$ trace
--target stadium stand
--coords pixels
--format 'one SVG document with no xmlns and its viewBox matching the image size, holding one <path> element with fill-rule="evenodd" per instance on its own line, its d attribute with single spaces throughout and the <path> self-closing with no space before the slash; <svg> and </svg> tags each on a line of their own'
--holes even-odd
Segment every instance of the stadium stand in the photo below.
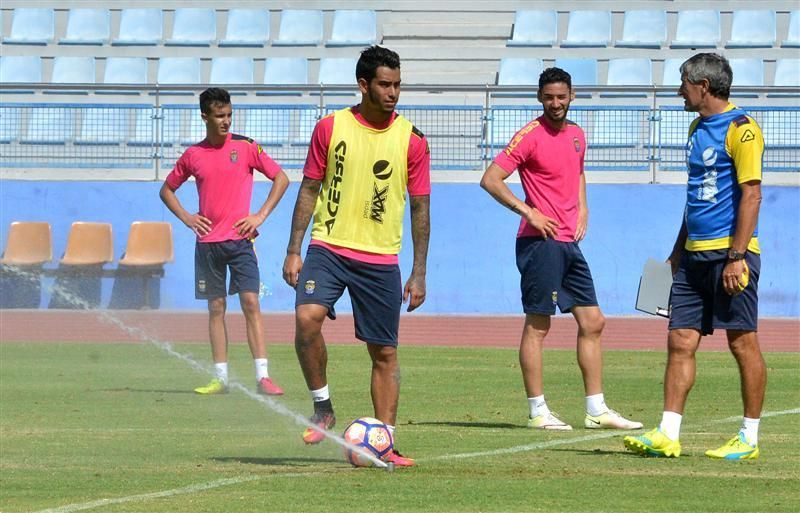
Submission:
<svg viewBox="0 0 800 513">
<path fill-rule="evenodd" d="M 266 106 L 263 108 L 246 108 L 244 111 L 244 134 L 265 146 L 281 146 L 289 143 L 290 125 L 292 110 L 290 106 Z"/>
<path fill-rule="evenodd" d="M 661 85 L 668 86 L 680 86 L 681 80 L 680 65 L 687 59 L 683 58 L 668 58 L 664 61 Z"/>
<path fill-rule="evenodd" d="M 254 84 L 254 66 L 253 59 L 249 57 L 215 57 L 212 59 L 209 83 L 213 85 L 217 85 Z M 235 92 L 231 89 L 231 93 Z"/>
<path fill-rule="evenodd" d="M 265 63 L 263 81 L 264 84 L 283 85 L 308 84 L 308 62 L 306 58 L 300 57 L 273 57 L 266 59 Z"/>
<path fill-rule="evenodd" d="M 335 11 L 332 26 L 331 38 L 325 42 L 327 46 L 368 46 L 374 44 L 377 40 L 377 26 L 376 14 L 374 10 L 352 10 L 343 9 Z"/>
<path fill-rule="evenodd" d="M 51 83 L 56 84 L 94 84 L 96 80 L 95 77 L 95 57 L 89 57 L 57 56 L 54 60 L 52 74 Z M 49 90 L 45 89 L 45 93 L 51 93 L 88 94 L 88 90 Z"/>
<path fill-rule="evenodd" d="M 781 47 L 800 48 L 800 11 L 796 10 L 791 12 L 790 17 L 787 38 L 788 39 L 782 40 Z"/>
<path fill-rule="evenodd" d="M 800 86 L 800 58 L 795 58 L 793 59 L 778 59 L 776 63 L 774 83 L 775 86 L 792 86 L 796 87 Z"/>
<path fill-rule="evenodd" d="M 110 13 L 108 9 L 85 8 L 78 8 L 69 10 L 66 32 L 65 36 L 59 40 L 59 44 L 84 45 L 105 45 L 109 43 L 110 39 Z"/>
<path fill-rule="evenodd" d="M 217 43 L 222 47 L 229 46 L 262 47 L 268 43 L 270 32 L 270 11 L 262 9 L 231 9 L 228 13 L 225 37 Z"/>
<path fill-rule="evenodd" d="M 665 42 L 667 37 L 667 26 L 666 11 L 662 10 L 631 10 L 625 12 L 624 16 L 623 31 L 622 39 L 615 41 L 615 47 L 628 48 L 661 48 Z"/>
<path fill-rule="evenodd" d="M 764 85 L 764 65 L 762 60 L 758 58 L 737 58 L 729 60 L 733 73 L 733 78 L 732 87 L 742 86 L 753 87 L 759 87 Z M 731 94 L 732 97 L 741 97 L 746 96 L 753 97 L 757 97 L 757 93 L 747 93 L 737 92 L 734 90 Z"/>
<path fill-rule="evenodd" d="M 119 145 L 128 139 L 128 111 L 116 106 L 87 106 L 82 113 L 80 132 L 74 141 L 76 145 Z"/>
<path fill-rule="evenodd" d="M 562 47 L 604 47 L 608 46 L 611 36 L 611 15 L 609 11 L 589 10 L 578 10 L 570 12 L 566 39 L 561 44 Z"/>
<path fill-rule="evenodd" d="M 769 10 L 738 10 L 733 12 L 731 35 L 731 39 L 726 43 L 726 48 L 769 48 L 773 47 L 776 41 L 776 18 L 775 11 Z"/>
<path fill-rule="evenodd" d="M 652 85 L 652 67 L 650 59 L 646 58 L 617 58 L 609 60 L 607 85 L 612 86 L 647 86 Z M 646 96 L 646 93 L 618 93 L 603 93 L 603 95 L 635 95 Z"/>
<path fill-rule="evenodd" d="M 20 116 L 21 111 L 20 107 L 0 107 L 0 144 L 8 144 L 17 141 L 19 137 Z"/>
<path fill-rule="evenodd" d="M 3 40 L 3 44 L 42 45 L 46 45 L 53 42 L 55 29 L 54 13 L 53 9 L 47 8 L 16 8 L 13 12 L 11 31 L 11 35 Z"/>
<path fill-rule="evenodd" d="M 112 45 L 129 45 L 148 46 L 161 44 L 163 31 L 163 17 L 161 9 L 153 8 L 131 8 L 122 10 L 120 20 L 119 37 L 112 41 Z"/>
<path fill-rule="evenodd" d="M 42 83 L 42 68 L 41 57 L 37 56 L 6 56 L 0 56 L 0 82 L 5 83 Z M 11 93 L 29 94 L 33 92 L 32 90 L 16 89 L 2 91 L 4 94 Z"/>
<path fill-rule="evenodd" d="M 543 69 L 543 63 L 542 59 L 528 58 L 503 58 L 500 63 L 497 82 L 498 85 L 522 85 L 526 86 L 537 85 L 539 77 Z"/>
<path fill-rule="evenodd" d="M 568 58 L 560 58 L 555 60 L 555 66 L 565 70 L 570 73 L 573 87 L 590 86 L 594 86 L 598 84 L 598 72 L 596 59 Z M 590 95 L 584 93 L 576 92 L 576 97 L 585 97 Z"/>
<path fill-rule="evenodd" d="M 694 49 L 705 48 L 716 48 L 719 43 L 721 38 L 720 31 L 720 16 L 719 11 L 713 10 L 685 10 L 679 12 L 678 16 L 675 39 L 671 42 L 671 48 L 690 48 Z"/>
<path fill-rule="evenodd" d="M 148 82 L 147 75 L 147 59 L 143 57 L 110 57 L 106 59 L 103 83 L 108 84 L 145 84 Z"/>
<path fill-rule="evenodd" d="M 100 266 L 112 262 L 114 257 L 112 227 L 111 223 L 85 222 L 72 222 L 68 235 L 65 251 L 59 263 L 63 265 L 74 266 Z"/>
<path fill-rule="evenodd" d="M 175 10 L 172 33 L 172 37 L 165 42 L 166 45 L 183 46 L 210 46 L 216 39 L 216 17 L 214 9 L 206 8 L 179 8 Z"/>
<path fill-rule="evenodd" d="M 323 33 L 323 16 L 322 11 L 316 10 L 307 10 L 285 9 L 280 13 L 280 24 L 278 38 L 272 41 L 274 46 L 316 46 L 321 44 Z"/>
<path fill-rule="evenodd" d="M 75 119 L 74 113 L 68 106 L 60 105 L 50 105 L 44 104 L 28 110 L 27 129 L 24 136 L 20 139 L 20 143 L 25 144 L 48 145 L 64 145 L 73 139 Z"/>
<path fill-rule="evenodd" d="M 319 76 L 318 83 L 330 85 L 355 85 L 355 68 L 357 59 L 353 58 L 323 58 L 320 63 Z"/>
<path fill-rule="evenodd" d="M 200 59 L 196 57 L 163 57 L 159 59 L 158 68 L 157 83 L 162 84 L 201 84 L 201 67 Z M 170 94 L 191 94 L 191 91 L 171 91 Z"/>
<path fill-rule="evenodd" d="M 551 47 L 555 44 L 557 39 L 558 19 L 556 11 L 552 10 L 521 10 L 516 12 L 513 24 L 512 38 L 506 41 L 507 46 L 512 46 Z"/>
<path fill-rule="evenodd" d="M 16 221 L 11 223 L 8 232 L 6 244 L 3 254 L 0 258 L 0 265 L 29 266 L 39 266 L 52 260 L 52 232 L 51 225 L 47 222 L 23 221 Z"/>
</svg>

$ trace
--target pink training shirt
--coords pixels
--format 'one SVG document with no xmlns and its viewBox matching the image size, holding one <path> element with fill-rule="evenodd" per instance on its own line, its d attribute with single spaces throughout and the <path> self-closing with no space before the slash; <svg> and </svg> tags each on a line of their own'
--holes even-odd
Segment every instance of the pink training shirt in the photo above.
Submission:
<svg viewBox="0 0 800 513">
<path fill-rule="evenodd" d="M 577 226 L 580 179 L 584 166 L 585 146 L 586 148 L 584 131 L 575 123 L 568 121 L 562 129 L 558 130 L 549 125 L 542 115 L 529 123 L 518 131 L 504 150 L 495 157 L 494 163 L 510 174 L 518 169 L 527 205 L 537 208 L 544 215 L 555 219 L 560 223 L 554 239 L 565 242 L 573 242 Z M 532 226 L 523 217 L 516 237 L 541 236 L 541 232 Z"/>
<path fill-rule="evenodd" d="M 211 220 L 212 226 L 210 233 L 197 238 L 201 242 L 218 242 L 243 238 L 234 228 L 234 223 L 250 215 L 250 208 L 253 185 L 253 169 L 257 170 L 273 181 L 282 168 L 253 140 L 240 135 L 229 133 L 222 147 L 214 147 L 205 140 L 188 148 L 179 159 L 165 181 L 172 190 L 176 190 L 191 177 L 195 177 L 199 200 L 199 213 Z"/>
<path fill-rule="evenodd" d="M 410 136 L 408 151 L 408 178 L 407 191 L 410 196 L 420 196 L 429 195 L 431 191 L 430 174 L 430 153 L 426 138 L 418 130 L 413 130 Z M 327 169 L 328 150 L 332 136 L 334 116 L 330 115 L 323 118 L 317 123 L 313 132 L 308 153 L 303 172 L 306 177 L 315 180 L 322 180 L 325 176 Z M 398 258 L 396 254 L 379 254 L 343 247 L 312 239 L 310 244 L 324 247 L 341 256 L 369 263 L 382 264 L 398 264 Z M 393 112 L 391 119 L 384 124 L 374 125 L 367 121 L 359 111 L 358 106 L 353 106 L 352 111 L 357 121 L 365 126 L 380 130 L 388 127 L 393 123 L 398 113 Z"/>
</svg>

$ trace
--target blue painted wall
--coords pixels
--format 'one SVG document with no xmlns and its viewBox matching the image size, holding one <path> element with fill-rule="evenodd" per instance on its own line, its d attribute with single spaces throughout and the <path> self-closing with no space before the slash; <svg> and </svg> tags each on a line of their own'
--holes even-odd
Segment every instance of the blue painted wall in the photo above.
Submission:
<svg viewBox="0 0 800 513">
<path fill-rule="evenodd" d="M 428 298 L 421 313 L 490 314 L 519 314 L 518 273 L 514 261 L 514 240 L 518 218 L 497 204 L 476 184 L 434 184 L 432 200 L 432 233 L 428 269 Z M 112 222 L 114 230 L 116 259 L 122 255 L 132 220 L 171 221 L 174 227 L 175 262 L 168 265 L 160 287 L 160 309 L 204 309 L 206 304 L 193 298 L 193 266 L 194 234 L 174 218 L 158 199 L 159 182 L 36 182 L 4 180 L 0 185 L 0 238 L 5 246 L 9 222 L 16 220 L 43 220 L 52 223 L 55 261 L 62 256 L 70 224 L 75 220 Z M 589 233 L 581 246 L 593 272 L 601 308 L 609 315 L 637 314 L 633 307 L 642 265 L 648 257 L 665 258 L 672 247 L 682 216 L 685 186 L 637 184 L 613 185 L 592 184 L 588 188 L 590 211 Z M 760 315 L 800 317 L 800 276 L 797 263 L 800 256 L 800 187 L 765 187 L 760 222 L 760 239 L 763 250 L 760 289 Z M 267 295 L 262 299 L 262 308 L 273 311 L 293 311 L 293 291 L 282 282 L 281 272 L 297 185 L 293 183 L 280 206 L 262 227 L 256 245 Z M 405 278 L 410 271 L 412 250 L 408 219 L 400 264 Z M 188 183 L 178 193 L 188 210 L 196 209 L 197 199 L 194 187 Z M 111 279 L 103 279 L 101 305 L 108 305 L 116 290 Z M 254 190 L 254 204 L 262 202 L 268 191 L 268 183 L 258 182 Z M 53 280 L 46 280 L 40 307 L 49 305 L 47 286 Z M 336 308 L 346 312 L 351 308 L 346 296 Z M 238 308 L 238 300 L 232 299 L 230 308 Z M 521 194 L 518 186 L 512 186 L 517 194 Z"/>
</svg>

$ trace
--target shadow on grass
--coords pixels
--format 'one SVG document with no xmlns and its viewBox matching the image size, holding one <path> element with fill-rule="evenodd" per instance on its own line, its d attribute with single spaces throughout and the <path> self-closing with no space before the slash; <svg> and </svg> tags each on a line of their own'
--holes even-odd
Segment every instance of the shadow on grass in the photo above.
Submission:
<svg viewBox="0 0 800 513">
<path fill-rule="evenodd" d="M 323 463 L 345 463 L 344 459 L 322 458 L 292 457 L 284 457 L 264 458 L 231 456 L 229 457 L 215 457 L 211 458 L 213 461 L 218 462 L 228 463 L 232 462 L 246 464 L 270 466 L 311 466 Z"/>
<path fill-rule="evenodd" d="M 124 392 L 147 393 L 157 393 L 180 394 L 195 394 L 194 390 L 188 389 L 169 390 L 165 389 L 138 389 L 134 388 L 124 387 L 125 388 L 107 389 L 100 390 L 103 392 L 110 392 L 117 393 Z"/>
<path fill-rule="evenodd" d="M 526 426 L 508 423 L 473 422 L 461 421 L 408 421 L 407 425 L 432 426 L 443 426 L 492 429 L 527 429 Z"/>
<path fill-rule="evenodd" d="M 592 449 L 556 448 L 548 448 L 548 451 L 557 452 L 569 452 L 577 454 L 598 456 L 603 455 L 619 455 L 632 456 L 641 458 L 641 456 L 624 449 L 616 450 Z"/>
</svg>

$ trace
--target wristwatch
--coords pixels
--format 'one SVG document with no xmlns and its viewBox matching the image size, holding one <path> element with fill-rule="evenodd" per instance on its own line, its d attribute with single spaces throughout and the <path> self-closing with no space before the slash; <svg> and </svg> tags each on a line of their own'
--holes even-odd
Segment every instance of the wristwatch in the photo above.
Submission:
<svg viewBox="0 0 800 513">
<path fill-rule="evenodd" d="M 729 249 L 728 252 L 728 257 L 727 257 L 729 261 L 735 261 L 742 260 L 746 257 L 744 252 L 739 252 L 733 249 Z"/>
</svg>

